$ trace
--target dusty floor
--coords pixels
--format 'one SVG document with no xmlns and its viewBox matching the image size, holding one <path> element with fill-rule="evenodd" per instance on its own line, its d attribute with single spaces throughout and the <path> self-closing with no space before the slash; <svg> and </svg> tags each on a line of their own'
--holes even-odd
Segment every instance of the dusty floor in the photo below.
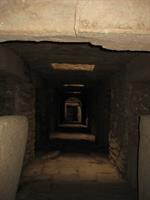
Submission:
<svg viewBox="0 0 150 200">
<path fill-rule="evenodd" d="M 134 200 L 133 193 L 128 187 L 127 183 L 122 180 L 113 166 L 109 163 L 108 159 L 104 155 L 94 151 L 79 151 L 78 147 L 81 149 L 81 142 L 80 145 L 76 146 L 78 150 L 77 152 L 73 151 L 68 151 L 69 147 L 64 150 L 62 146 L 60 150 L 55 150 L 54 152 L 50 152 L 40 157 L 28 166 L 24 171 L 22 175 L 21 184 L 17 196 L 17 200 L 77 200 L 85 199 L 90 200 Z M 82 147 L 89 146 L 91 143 L 87 143 Z M 70 143 L 70 147 L 71 145 L 73 150 L 74 143 Z M 65 145 L 66 148 L 66 142 Z"/>
</svg>

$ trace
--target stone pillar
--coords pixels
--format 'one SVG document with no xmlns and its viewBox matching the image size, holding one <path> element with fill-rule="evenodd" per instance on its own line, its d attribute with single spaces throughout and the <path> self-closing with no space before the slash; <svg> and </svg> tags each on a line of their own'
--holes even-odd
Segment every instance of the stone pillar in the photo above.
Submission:
<svg viewBox="0 0 150 200">
<path fill-rule="evenodd" d="M 15 200 L 15 198 L 19 181 L 19 179 L 22 167 L 24 154 L 25 152 L 25 148 L 27 139 L 28 127 L 27 119 L 25 117 L 21 116 L 3 116 L 5 117 L 0 117 L 0 198 L 4 199 L 5 200 Z"/>
<path fill-rule="evenodd" d="M 140 139 L 139 156 L 139 200 L 149 200 L 150 198 L 150 162 L 150 115 L 145 115 L 141 117 L 140 126 Z"/>
</svg>

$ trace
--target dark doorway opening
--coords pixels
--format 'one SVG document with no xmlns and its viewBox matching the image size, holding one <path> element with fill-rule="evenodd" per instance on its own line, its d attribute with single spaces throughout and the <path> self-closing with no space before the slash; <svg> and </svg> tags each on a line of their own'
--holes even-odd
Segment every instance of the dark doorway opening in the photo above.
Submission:
<svg viewBox="0 0 150 200">
<path fill-rule="evenodd" d="M 67 106 L 67 117 L 66 121 L 70 123 L 78 122 L 78 106 L 73 106 L 69 105 L 71 106 Z"/>
</svg>

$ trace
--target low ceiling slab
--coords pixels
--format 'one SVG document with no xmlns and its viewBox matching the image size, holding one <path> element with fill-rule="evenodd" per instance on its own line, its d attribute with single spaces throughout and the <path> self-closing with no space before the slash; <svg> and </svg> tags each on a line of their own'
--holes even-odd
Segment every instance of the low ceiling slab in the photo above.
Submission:
<svg viewBox="0 0 150 200">
<path fill-rule="evenodd" d="M 150 0 L 116 0 L 73 0 L 47 0 L 43 1 L 39 0 L 8 0 L 0 2 L 0 41 L 19 40 L 42 41 L 78 42 L 89 42 L 96 45 L 100 45 L 108 49 L 119 50 L 150 51 Z"/>
</svg>

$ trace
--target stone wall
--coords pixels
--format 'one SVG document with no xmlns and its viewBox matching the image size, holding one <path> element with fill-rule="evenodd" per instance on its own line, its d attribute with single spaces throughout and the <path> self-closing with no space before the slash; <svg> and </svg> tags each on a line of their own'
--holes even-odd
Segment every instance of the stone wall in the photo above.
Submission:
<svg viewBox="0 0 150 200">
<path fill-rule="evenodd" d="M 108 151 L 108 139 L 110 120 L 110 86 L 108 81 L 105 82 L 101 82 L 97 84 L 98 86 L 93 88 L 90 92 L 91 95 L 89 100 L 90 110 L 89 109 L 90 115 L 90 129 L 93 134 L 96 135 L 96 143 L 99 147 L 101 150 Z"/>
<path fill-rule="evenodd" d="M 28 79 L 26 75 L 27 69 L 27 67 L 24 67 L 24 63 L 22 59 L 18 56 L 11 50 L 10 49 L 5 47 L 1 44 L 0 45 L 0 70 L 4 72 L 10 73 L 18 77 L 23 80 L 27 80 Z"/>
<path fill-rule="evenodd" d="M 130 83 L 129 92 L 129 98 L 128 113 L 127 130 L 126 128 L 128 135 L 128 174 L 129 180 L 133 187 L 136 187 L 137 185 L 137 173 L 138 155 L 139 141 L 140 137 L 139 132 L 139 124 L 140 116 L 143 115 L 150 114 L 150 82 L 148 81 L 146 82 L 135 82 L 131 84 Z"/>
<path fill-rule="evenodd" d="M 58 103 L 55 89 L 52 89 L 50 84 L 47 88 L 48 83 L 43 80 L 43 82 L 41 85 L 41 87 L 36 88 L 36 148 L 37 152 L 49 149 L 50 141 L 49 142 L 50 134 L 57 130 L 56 129 L 57 119 L 59 119 L 57 115 L 58 114 L 57 107 Z"/>
<path fill-rule="evenodd" d="M 25 155 L 24 164 L 26 164 L 34 159 L 35 151 L 35 90 L 32 84 L 23 82 L 25 83 L 23 83 L 20 84 L 16 83 L 15 92 L 15 113 L 18 115 L 22 115 L 27 117 L 29 125 L 28 136 Z"/>
<path fill-rule="evenodd" d="M 28 140 L 27 144 L 26 149 L 24 164 L 26 164 L 31 160 L 34 158 L 35 129 L 35 94 L 33 84 L 32 86 L 31 81 L 29 78 L 30 77 L 29 73 L 27 65 L 26 67 L 23 60 L 11 50 L 0 45 L 0 116 L 7 115 L 23 115 L 27 117 L 29 122 Z"/>
<path fill-rule="evenodd" d="M 97 122 L 96 124 L 97 118 L 97 108 L 98 102 L 97 95 L 98 97 L 97 92 L 97 91 L 93 89 L 90 89 L 89 92 L 91 95 L 88 96 L 88 116 L 89 126 L 90 132 L 94 135 L 96 135 L 97 129 Z"/>
<path fill-rule="evenodd" d="M 150 82 L 146 81 L 147 82 L 132 82 L 127 79 L 126 69 L 125 68 L 115 73 L 112 77 L 111 84 L 111 124 L 109 136 L 109 149 L 111 162 L 114 164 L 123 177 L 128 179 L 133 188 L 137 188 L 137 170 L 138 158 L 139 136 L 139 119 L 141 115 L 150 114 Z"/>
<path fill-rule="evenodd" d="M 101 148 L 107 151 L 108 153 L 108 139 L 110 124 L 110 87 L 108 79 L 107 81 L 102 84 L 102 88 L 99 91 L 100 95 L 99 96 L 99 102 L 98 113 L 99 115 L 97 123 L 98 127 L 97 136 L 99 137 L 97 137 L 99 141 Z"/>
<path fill-rule="evenodd" d="M 0 105 L 1 109 L 0 110 L 0 114 L 1 116 L 6 115 L 22 115 L 27 117 L 29 122 L 28 140 L 27 143 L 25 157 L 24 164 L 26 164 L 34 158 L 34 151 L 35 144 L 34 146 L 35 140 L 35 105 L 34 107 L 35 101 L 34 89 L 33 87 L 30 83 L 22 81 L 17 77 L 9 74 L 4 73 L 0 73 Z"/>
<path fill-rule="evenodd" d="M 109 149 L 111 162 L 115 165 L 120 173 L 125 177 L 127 174 L 127 146 L 128 144 L 126 132 L 125 133 L 126 127 L 126 107 L 127 103 L 126 99 L 127 95 L 127 89 L 125 77 L 125 72 L 124 70 L 116 72 L 118 73 L 113 74 L 111 81 L 111 123 L 109 137 Z"/>
<path fill-rule="evenodd" d="M 49 141 L 49 120 L 50 114 L 49 105 L 50 101 L 47 88 L 42 87 L 44 88 L 40 88 L 36 89 L 36 150 L 38 151 L 43 150 L 48 147 Z"/>
</svg>

